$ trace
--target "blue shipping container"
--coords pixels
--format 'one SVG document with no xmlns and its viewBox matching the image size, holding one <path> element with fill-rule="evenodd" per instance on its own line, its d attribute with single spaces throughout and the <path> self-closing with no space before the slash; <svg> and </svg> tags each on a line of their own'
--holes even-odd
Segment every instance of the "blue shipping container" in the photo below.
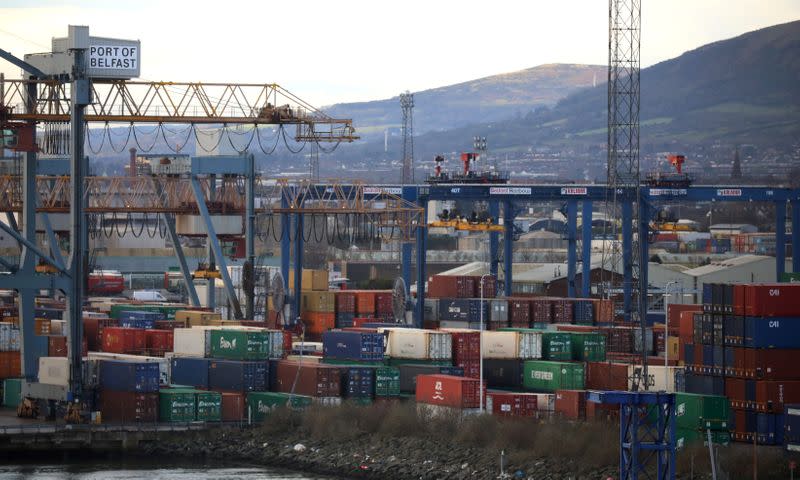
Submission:
<svg viewBox="0 0 800 480">
<path fill-rule="evenodd" d="M 328 331 L 323 333 L 322 337 L 323 349 L 323 355 L 330 358 L 346 360 L 365 361 L 370 361 L 383 360 L 384 356 L 384 342 L 385 336 L 381 333 L 371 333 L 340 331 Z"/>
<path fill-rule="evenodd" d="M 784 438 L 784 414 L 757 413 L 756 418 L 756 424 L 757 439 L 758 443 L 766 445 L 779 445 L 783 444 Z"/>
<path fill-rule="evenodd" d="M 170 361 L 171 373 L 171 377 L 170 382 L 173 384 L 190 386 L 203 389 L 209 389 L 209 367 L 210 359 L 185 357 L 175 357 Z"/>
<path fill-rule="evenodd" d="M 744 322 L 744 346 L 750 348 L 769 348 L 792 349 L 800 348 L 800 318 L 794 317 L 745 317 Z"/>
<path fill-rule="evenodd" d="M 35 309 L 35 318 L 40 318 L 53 320 L 54 319 L 63 319 L 64 310 L 51 308 L 46 308 L 40 307 Z"/>
<path fill-rule="evenodd" d="M 703 286 L 703 290 L 702 295 L 703 303 L 708 305 L 712 304 L 712 284 L 704 283 Z"/>
<path fill-rule="evenodd" d="M 144 393 L 157 392 L 159 387 L 160 373 L 158 363 L 137 363 L 116 361 L 102 360 L 99 366 L 99 375 L 101 388 L 115 391 L 123 391 Z"/>
<path fill-rule="evenodd" d="M 793 443 L 800 443 L 800 404 L 785 404 L 785 428 L 786 442 Z"/>
<path fill-rule="evenodd" d="M 128 328 L 145 329 L 153 329 L 155 326 L 155 321 L 152 319 L 129 318 L 127 319 L 120 320 L 120 327 Z"/>
<path fill-rule="evenodd" d="M 594 324 L 594 304 L 589 300 L 577 300 L 573 302 L 573 311 L 574 323 L 582 325 L 590 325 Z"/>
<path fill-rule="evenodd" d="M 268 386 L 269 378 L 269 365 L 267 361 L 212 360 L 209 364 L 209 388 L 215 390 L 225 390 L 241 392 L 256 391 L 266 391 Z"/>
<path fill-rule="evenodd" d="M 375 390 L 375 369 L 368 367 L 346 367 L 343 372 L 342 379 L 343 393 L 345 397 L 373 397 Z"/>
<path fill-rule="evenodd" d="M 353 327 L 355 315 L 354 313 L 346 313 L 340 312 L 336 313 L 335 324 L 336 328 L 344 328 Z"/>
</svg>

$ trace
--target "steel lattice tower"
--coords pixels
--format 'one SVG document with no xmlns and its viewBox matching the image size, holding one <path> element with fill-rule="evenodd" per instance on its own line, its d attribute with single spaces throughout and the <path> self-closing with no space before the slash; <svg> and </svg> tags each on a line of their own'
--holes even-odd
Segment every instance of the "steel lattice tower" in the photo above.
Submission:
<svg viewBox="0 0 800 480">
<path fill-rule="evenodd" d="M 315 183 L 319 183 L 320 179 L 319 151 L 319 146 L 315 141 L 310 142 L 309 165 L 309 174 L 311 182 Z"/>
<path fill-rule="evenodd" d="M 606 204 L 607 211 L 612 215 L 612 242 L 606 242 L 609 247 L 603 249 L 603 268 L 616 273 L 621 265 L 625 265 L 623 277 L 631 290 L 631 302 L 624 307 L 624 314 L 627 320 L 645 327 L 643 320 L 646 313 L 646 286 L 639 285 L 640 242 L 639 227 L 640 176 L 639 163 L 640 65 L 640 46 L 641 22 L 640 0 L 609 0 L 608 114 L 608 134 L 607 181 L 610 188 Z M 631 213 L 622 221 L 631 223 L 622 227 L 628 235 L 633 236 L 629 262 L 625 264 L 619 233 L 618 221 L 626 217 L 622 212 L 624 203 L 632 201 Z M 613 285 L 611 292 L 619 291 L 618 282 L 605 282 L 605 285 Z M 647 378 L 646 357 L 643 353 L 644 378 Z M 632 227 L 629 234 L 626 227 Z"/>
<path fill-rule="evenodd" d="M 414 101 L 412 93 L 407 91 L 400 95 L 400 104 L 402 109 L 403 135 L 403 158 L 402 183 L 407 184 L 414 183 L 413 139 L 413 113 Z"/>
</svg>

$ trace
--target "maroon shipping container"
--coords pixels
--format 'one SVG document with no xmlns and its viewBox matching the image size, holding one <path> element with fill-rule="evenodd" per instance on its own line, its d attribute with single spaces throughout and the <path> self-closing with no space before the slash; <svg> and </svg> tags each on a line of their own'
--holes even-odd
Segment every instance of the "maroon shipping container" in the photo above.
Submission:
<svg viewBox="0 0 800 480">
<path fill-rule="evenodd" d="M 788 380 L 786 381 L 756 381 L 755 390 L 755 401 L 748 407 L 762 412 L 783 413 L 785 404 L 791 404 L 800 403 L 800 380 Z"/>
<path fill-rule="evenodd" d="M 586 420 L 592 420 L 609 421 L 618 422 L 620 409 L 619 405 L 609 404 L 604 404 L 586 401 Z"/>
<path fill-rule="evenodd" d="M 103 390 L 100 394 L 100 409 L 103 423 L 157 422 L 158 418 L 159 404 L 159 393 L 148 393 L 126 392 Z"/>
<path fill-rule="evenodd" d="M 475 276 L 458 276 L 434 275 L 428 283 L 427 292 L 427 298 L 475 298 L 476 284 L 478 283 Z"/>
<path fill-rule="evenodd" d="M 627 327 L 608 327 L 601 330 L 606 333 L 607 341 L 607 352 L 624 353 L 633 353 L 633 334 L 631 329 Z"/>
<path fill-rule="evenodd" d="M 480 360 L 477 358 L 470 358 L 466 359 L 453 360 L 453 366 L 462 368 L 464 372 L 464 377 L 479 379 L 480 377 Z"/>
<path fill-rule="evenodd" d="M 355 293 L 347 291 L 337 291 L 335 294 L 335 308 L 337 313 L 355 313 L 356 309 L 356 298 Z"/>
<path fill-rule="evenodd" d="M 53 357 L 67 357 L 67 338 L 64 336 L 48 336 L 48 356 Z"/>
<path fill-rule="evenodd" d="M 538 399 L 537 394 L 494 391 L 490 391 L 486 393 L 486 405 L 492 414 L 503 416 L 533 416 L 537 414 L 538 408 Z"/>
<path fill-rule="evenodd" d="M 242 393 L 226 392 L 221 393 L 222 411 L 222 422 L 235 422 L 243 420 L 246 412 L 245 401 L 245 397 Z"/>
<path fill-rule="evenodd" d="M 418 375 L 416 387 L 416 402 L 421 403 L 459 408 L 478 408 L 480 404 L 480 398 L 479 379 L 446 375 L 434 374 L 432 375 Z"/>
<path fill-rule="evenodd" d="M 177 328 L 186 328 L 188 323 L 184 320 L 156 320 L 155 323 L 154 328 L 158 330 L 173 330 Z M 242 326 L 247 326 L 244 322 L 242 320 Z M 260 322 L 262 327 L 264 322 Z"/>
<path fill-rule="evenodd" d="M 477 277 L 476 288 L 474 295 L 474 297 L 480 298 L 482 295 L 484 299 L 485 298 L 492 298 L 496 297 L 496 276 L 488 276 L 484 277 Z M 481 296 L 481 285 L 483 285 L 483 291 Z"/>
<path fill-rule="evenodd" d="M 530 301 L 531 317 L 532 321 L 538 323 L 553 323 L 553 311 L 552 302 L 548 299 L 531 299 Z"/>
<path fill-rule="evenodd" d="M 586 379 L 585 388 L 595 390 L 620 390 L 624 391 L 628 389 L 628 365 L 623 363 L 601 362 L 587 362 L 586 367 Z"/>
<path fill-rule="evenodd" d="M 452 357 L 454 361 L 478 359 L 480 358 L 480 332 L 476 331 L 472 332 L 451 332 L 452 346 Z"/>
<path fill-rule="evenodd" d="M 276 383 L 275 387 L 277 391 L 291 393 L 294 385 L 294 393 L 316 397 L 337 397 L 341 395 L 341 377 L 340 368 L 322 364 L 302 363 L 283 360 L 277 363 L 275 379 Z"/>
<path fill-rule="evenodd" d="M 732 378 L 725 378 L 725 395 L 729 400 L 731 408 L 746 408 L 747 403 L 746 388 L 746 379 Z"/>
<path fill-rule="evenodd" d="M 745 353 L 744 358 L 745 359 L 744 376 L 748 378 L 775 380 L 790 380 L 800 378 L 800 365 L 797 361 L 800 356 L 800 350 L 794 349 L 759 349 L 743 348 Z"/>
<path fill-rule="evenodd" d="M 89 351 L 99 351 L 102 347 L 102 330 L 106 327 L 114 327 L 118 325 L 117 320 L 109 318 L 84 317 L 82 320 L 83 325 L 84 335 L 87 341 Z"/>
<path fill-rule="evenodd" d="M 529 325 L 531 320 L 531 308 L 530 301 L 527 299 L 514 298 L 509 300 L 509 315 L 508 317 L 511 323 L 515 325 Z"/>
<path fill-rule="evenodd" d="M 586 391 L 582 390 L 556 390 L 555 395 L 555 412 L 566 418 L 576 420 L 581 420 L 586 418 Z"/>
<path fill-rule="evenodd" d="M 552 300 L 553 312 L 553 323 L 573 323 L 573 305 L 571 300 Z"/>
<path fill-rule="evenodd" d="M 112 353 L 135 354 L 142 354 L 146 348 L 146 338 L 145 329 L 141 329 L 118 327 L 105 327 L 102 332 L 103 337 L 102 346 L 102 351 Z"/>
<path fill-rule="evenodd" d="M 381 291 L 375 293 L 375 301 L 376 315 L 393 315 L 393 299 L 391 291 Z"/>
<path fill-rule="evenodd" d="M 163 357 L 166 352 L 173 352 L 173 343 L 174 334 L 172 330 L 161 330 L 149 329 L 145 331 L 147 353 L 152 356 Z"/>
<path fill-rule="evenodd" d="M 744 315 L 751 316 L 800 316 L 800 284 L 786 283 L 771 283 L 767 284 L 748 284 L 738 290 L 740 298 L 736 298 L 737 289 L 734 289 L 734 304 L 743 302 Z M 741 298 L 742 289 L 744 293 L 744 299 Z M 738 310 L 742 310 L 741 305 Z"/>
</svg>

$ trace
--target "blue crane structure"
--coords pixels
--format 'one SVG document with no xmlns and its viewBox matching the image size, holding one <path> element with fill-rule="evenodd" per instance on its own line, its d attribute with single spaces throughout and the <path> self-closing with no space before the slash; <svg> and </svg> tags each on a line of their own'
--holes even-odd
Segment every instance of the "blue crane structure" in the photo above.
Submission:
<svg viewBox="0 0 800 480">
<path fill-rule="evenodd" d="M 519 204 L 542 202 L 567 203 L 567 238 L 568 242 L 567 263 L 568 297 L 589 296 L 591 275 L 590 248 L 583 248 L 581 252 L 582 280 L 580 285 L 576 284 L 578 261 L 577 241 L 589 246 L 592 238 L 591 218 L 594 204 L 607 199 L 608 187 L 602 184 L 586 185 L 500 185 L 449 184 L 445 185 L 375 185 L 364 189 L 376 198 L 387 195 L 397 195 L 423 209 L 415 234 L 417 298 L 413 322 L 418 326 L 422 326 L 426 276 L 427 214 L 428 202 L 433 200 L 487 202 L 492 218 L 499 218 L 501 207 L 504 228 L 503 245 L 504 295 L 511 296 L 513 279 L 512 270 L 513 224 Z M 800 225 L 800 189 L 778 188 L 759 186 L 698 185 L 685 188 L 662 188 L 640 187 L 639 215 L 639 232 L 648 232 L 649 222 L 661 202 L 762 202 L 775 204 L 776 258 L 776 281 L 785 271 L 785 248 L 779 248 L 786 244 L 786 205 L 792 206 L 792 225 Z M 625 312 L 630 312 L 632 286 L 634 281 L 632 268 L 633 242 L 631 225 L 636 190 L 630 189 L 616 192 L 622 206 L 623 295 Z M 294 242 L 295 291 L 300 291 L 299 278 L 302 261 L 303 235 L 296 235 L 292 240 L 287 235 L 281 240 L 282 269 L 287 289 L 290 264 L 289 252 Z M 411 283 L 414 244 L 407 242 L 401 246 L 401 273 L 409 289 Z M 490 274 L 497 276 L 499 265 L 499 232 L 489 232 Z M 647 241 L 642 241 L 640 272 L 646 286 L 649 251 Z M 327 187 L 322 185 L 309 185 L 307 194 L 308 201 L 320 198 Z M 791 242 L 793 252 L 800 251 L 800 229 L 792 227 Z M 303 212 L 283 216 L 293 218 L 294 226 L 302 226 Z M 792 255 L 792 269 L 795 273 L 800 271 L 800 256 Z M 577 214 L 580 203 L 583 219 L 580 237 L 578 235 Z M 292 316 L 296 318 L 299 308 L 299 298 L 295 298 Z M 337 187 L 346 192 L 354 185 L 342 185 Z"/>
</svg>

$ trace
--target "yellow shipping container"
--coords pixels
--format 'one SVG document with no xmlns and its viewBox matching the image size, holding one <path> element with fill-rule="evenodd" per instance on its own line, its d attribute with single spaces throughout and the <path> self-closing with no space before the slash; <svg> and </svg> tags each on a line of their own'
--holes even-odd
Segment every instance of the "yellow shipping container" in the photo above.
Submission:
<svg viewBox="0 0 800 480">
<path fill-rule="evenodd" d="M 36 318 L 34 322 L 34 331 L 35 335 L 42 336 L 46 336 L 51 334 L 51 324 L 50 319 Z"/>
<path fill-rule="evenodd" d="M 180 310 L 175 312 L 175 320 L 184 322 L 190 326 L 199 326 L 212 325 L 211 321 L 221 321 L 221 314 L 213 312 L 190 310 Z"/>
<path fill-rule="evenodd" d="M 680 355 L 680 337 L 670 336 L 667 339 L 667 344 L 668 360 L 678 360 Z"/>
<path fill-rule="evenodd" d="M 335 312 L 335 296 L 333 292 L 311 291 L 304 291 L 302 294 L 301 308 L 303 311 L 324 313 L 331 313 Z"/>
<path fill-rule="evenodd" d="M 301 280 L 301 291 L 328 291 L 328 274 L 327 270 L 323 270 L 303 269 L 303 272 Z M 289 273 L 289 285 L 290 289 L 294 289 L 294 270 L 292 269 Z"/>
</svg>

